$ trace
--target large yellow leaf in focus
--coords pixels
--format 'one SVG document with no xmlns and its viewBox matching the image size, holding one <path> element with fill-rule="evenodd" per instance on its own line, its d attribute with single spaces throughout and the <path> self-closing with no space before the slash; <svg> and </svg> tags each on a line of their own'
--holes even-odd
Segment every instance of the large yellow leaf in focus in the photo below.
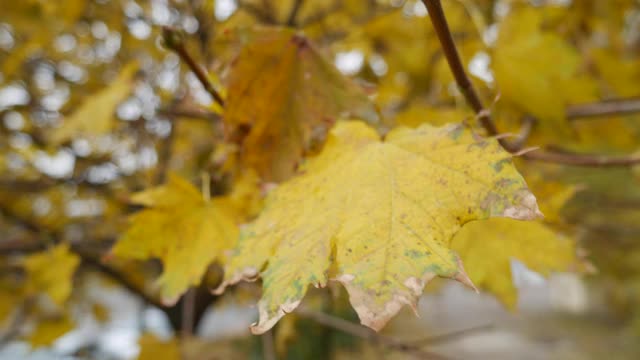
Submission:
<svg viewBox="0 0 640 360">
<path fill-rule="evenodd" d="M 224 118 L 231 138 L 242 137 L 240 152 L 241 163 L 255 169 L 264 180 L 275 181 L 283 180 L 291 176 L 314 138 L 322 141 L 329 127 L 341 116 L 347 114 L 373 121 L 377 120 L 377 113 L 365 94 L 327 62 L 305 37 L 287 29 L 269 29 L 261 32 L 242 50 L 231 71 L 228 89 L 228 98 L 225 108 Z"/>
<path fill-rule="evenodd" d="M 472 281 L 478 286 L 489 291 L 508 307 L 513 308 L 517 301 L 517 292 L 512 277 L 510 260 L 517 260 L 523 263 L 530 269 L 546 276 L 552 272 L 568 271 L 579 262 L 576 256 L 575 245 L 573 241 L 557 233 L 539 221 L 526 222 L 500 218 L 483 221 L 473 222 L 466 225 L 455 235 L 451 243 L 451 248 L 458 252 Z"/>
<path fill-rule="evenodd" d="M 414 306 L 426 283 L 435 276 L 451 277 L 470 284 L 457 255 L 449 247 L 450 238 L 468 221 L 496 216 L 530 219 L 540 215 L 535 199 L 512 164 L 511 156 L 502 149 L 495 139 L 477 139 L 461 125 L 438 127 L 423 125 L 416 129 L 398 128 L 390 132 L 383 143 L 375 131 L 361 122 L 339 122 L 333 130 L 322 152 L 303 167 L 302 174 L 281 185 L 268 195 L 264 211 L 243 235 L 225 273 L 225 281 L 218 290 L 244 279 L 253 280 L 260 274 L 263 279 L 263 295 L 259 304 L 260 320 L 251 328 L 254 333 L 266 332 L 283 316 L 297 307 L 310 284 L 322 287 L 330 280 L 342 282 L 350 295 L 350 301 L 363 324 L 378 330 L 406 304 Z"/>
<path fill-rule="evenodd" d="M 237 236 L 236 215 L 231 202 L 223 197 L 216 197 L 206 201 L 200 192 L 187 181 L 175 175 L 170 175 L 168 183 L 133 195 L 132 203 L 146 206 L 148 208 L 131 216 L 129 228 L 112 249 L 112 255 L 125 258 L 140 259 L 159 258 L 163 264 L 163 272 L 158 280 L 162 301 L 167 304 L 174 304 L 183 293 L 191 286 L 199 284 L 208 266 L 213 262 L 220 259 L 223 251 L 230 248 L 235 244 Z"/>
<path fill-rule="evenodd" d="M 138 68 L 137 64 L 131 63 L 124 67 L 118 77 L 111 82 L 108 86 L 96 93 L 88 96 L 86 100 L 70 115 L 64 118 L 61 126 L 50 131 L 49 139 L 54 145 L 63 143 L 81 136 L 92 136 L 101 135 L 110 132 L 114 126 L 115 112 L 117 106 L 129 96 L 132 86 L 132 78 Z"/>
<path fill-rule="evenodd" d="M 571 132 L 565 117 L 565 108 L 568 103 L 593 100 L 596 95 L 596 85 L 591 79 L 578 75 L 581 55 L 563 39 L 555 33 L 541 29 L 545 16 L 545 8 L 536 9 L 528 7 L 510 13 L 500 24 L 498 40 L 492 57 L 494 74 L 502 98 L 507 101 L 516 105 L 526 112 L 535 116 L 548 135 L 566 136 Z"/>
<path fill-rule="evenodd" d="M 73 254 L 70 250 L 68 244 L 60 244 L 51 249 L 44 252 L 31 255 L 25 258 L 24 263 L 24 267 L 27 274 L 27 279 L 26 290 L 27 294 L 33 294 L 44 293 L 57 305 L 62 307 L 71 294 L 73 287 L 73 276 L 79 264 L 80 260 L 77 255 Z"/>
</svg>

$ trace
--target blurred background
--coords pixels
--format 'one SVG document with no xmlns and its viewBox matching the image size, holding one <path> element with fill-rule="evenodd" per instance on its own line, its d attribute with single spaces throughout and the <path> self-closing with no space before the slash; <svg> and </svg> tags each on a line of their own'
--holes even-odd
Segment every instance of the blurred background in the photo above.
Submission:
<svg viewBox="0 0 640 360">
<path fill-rule="evenodd" d="M 229 193 L 238 176 L 232 169 L 243 126 L 229 130 L 225 112 L 213 93 L 231 101 L 233 94 L 228 85 L 242 49 L 262 27 L 293 27 L 306 36 L 320 56 L 363 93 L 376 109 L 381 134 L 396 126 L 475 121 L 454 81 L 423 2 L 411 0 L 67 0 L 5 0 L 0 3 L 0 359 L 229 359 L 424 358 L 410 349 L 418 348 L 451 359 L 640 359 L 640 166 L 586 167 L 520 160 L 516 164 L 545 209 L 544 236 L 567 238 L 577 261 L 572 266 L 535 268 L 554 255 L 550 247 L 530 247 L 542 259 L 533 265 L 514 256 L 486 272 L 501 271 L 511 280 L 503 292 L 465 266 L 481 290 L 479 295 L 456 282 L 437 279 L 428 285 L 418 307 L 419 318 L 406 308 L 382 331 L 383 340 L 335 320 L 358 321 L 340 285 L 310 292 L 304 312 L 285 317 L 275 330 L 259 337 L 250 335 L 249 325 L 256 320 L 260 283 L 242 284 L 217 297 L 208 291 L 220 282 L 222 269 L 212 261 L 201 282 L 171 306 L 158 301 L 157 278 L 162 271 L 161 261 L 110 257 L 110 249 L 128 229 L 128 217 L 143 208 L 130 202 L 133 193 L 163 184 L 172 172 L 216 196 Z M 640 152 L 640 0 L 445 0 L 442 4 L 465 67 L 502 133 L 522 133 L 524 146 L 607 156 L 626 156 Z M 310 140 L 309 153 L 322 144 L 327 129 L 319 129 Z M 259 173 L 262 193 L 278 180 Z M 326 83 L 302 83 L 296 86 L 321 88 Z M 394 338 L 410 347 L 388 345 Z M 265 65 L 265 74 L 275 71 Z"/>
</svg>

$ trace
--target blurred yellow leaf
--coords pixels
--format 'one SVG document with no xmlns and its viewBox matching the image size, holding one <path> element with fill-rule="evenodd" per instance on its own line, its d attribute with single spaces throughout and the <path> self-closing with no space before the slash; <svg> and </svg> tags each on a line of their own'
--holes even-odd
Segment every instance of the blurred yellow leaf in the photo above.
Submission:
<svg viewBox="0 0 640 360">
<path fill-rule="evenodd" d="M 261 32 L 243 49 L 233 66 L 230 76 L 224 119 L 232 138 L 240 138 L 242 142 L 240 151 L 241 163 L 257 170 L 261 177 L 269 181 L 284 180 L 292 174 L 314 138 L 324 138 L 326 132 L 341 115 L 348 114 L 373 121 L 377 120 L 377 113 L 362 91 L 339 73 L 330 63 L 326 62 L 307 38 L 291 30 L 283 29 L 269 29 Z"/>
<path fill-rule="evenodd" d="M 137 63 L 130 63 L 124 67 L 118 77 L 106 87 L 95 94 L 89 97 L 70 115 L 64 118 L 61 126 L 50 131 L 49 138 L 50 142 L 55 145 L 63 143 L 81 136 L 92 136 L 101 135 L 107 133 L 113 129 L 115 116 L 114 112 L 119 104 L 128 97 L 132 87 L 132 78 L 138 68 Z"/>
<path fill-rule="evenodd" d="M 133 203 L 148 207 L 130 217 L 130 226 L 112 249 L 112 254 L 119 257 L 138 259 L 160 258 L 163 264 L 163 272 L 158 281 L 161 291 L 162 302 L 172 304 L 191 286 L 199 284 L 209 264 L 222 258 L 223 251 L 230 248 L 235 244 L 237 235 L 237 213 L 232 203 L 225 197 L 215 197 L 210 200 L 205 200 L 200 192 L 187 181 L 175 175 L 170 175 L 167 184 L 134 194 L 131 199 Z"/>
<path fill-rule="evenodd" d="M 594 51 L 592 55 L 600 75 L 607 84 L 611 92 L 617 96 L 624 97 L 632 97 L 640 95 L 640 88 L 638 85 L 640 82 L 640 62 L 637 58 L 633 59 L 626 59 L 615 53 L 609 50 L 601 49 Z"/>
<path fill-rule="evenodd" d="M 139 339 L 140 352 L 138 356 L 138 360 L 181 360 L 181 356 L 179 342 L 175 337 L 168 340 L 161 340 L 151 334 L 144 334 Z"/>
<path fill-rule="evenodd" d="M 33 347 L 46 346 L 51 345 L 51 343 L 70 331 L 74 328 L 74 323 L 67 314 L 54 318 L 39 318 L 37 322 L 35 330 L 26 338 Z"/>
<path fill-rule="evenodd" d="M 578 264 L 574 242 L 550 229 L 543 223 L 539 221 L 532 222 L 518 221 L 512 219 L 496 218 L 467 224 L 453 237 L 451 248 L 458 252 L 472 281 L 478 286 L 489 291 L 508 307 L 512 308 L 516 305 L 517 293 L 512 277 L 510 260 L 517 260 L 525 264 L 528 268 L 545 276 L 555 271 L 568 271 Z"/>
<path fill-rule="evenodd" d="M 25 258 L 24 265 L 28 278 L 26 286 L 26 290 L 28 294 L 35 294 L 44 293 L 57 305 L 62 307 L 71 294 L 73 287 L 73 275 L 80 262 L 79 257 L 71 252 L 68 244 L 60 244 L 49 250 L 31 255 Z"/>
<path fill-rule="evenodd" d="M 261 275 L 263 279 L 263 295 L 259 304 L 260 320 L 251 328 L 254 333 L 266 332 L 283 316 L 298 306 L 309 285 L 325 286 L 329 279 L 341 282 L 350 294 L 350 301 L 363 324 L 378 330 L 405 305 L 414 306 L 425 284 L 435 276 L 450 277 L 469 283 L 458 257 L 449 247 L 450 239 L 465 222 L 495 216 L 505 216 L 524 219 L 535 218 L 539 213 L 535 198 L 513 166 L 511 158 L 494 139 L 477 139 L 461 125 L 450 125 L 438 128 L 426 124 L 417 129 L 397 128 L 391 131 L 382 143 L 376 131 L 360 122 L 340 122 L 334 127 L 322 153 L 305 164 L 302 174 L 281 185 L 268 195 L 264 210 L 242 237 L 225 273 L 225 283 L 216 291 L 221 292 L 226 285 Z"/>
<path fill-rule="evenodd" d="M 565 117 L 565 107 L 568 103 L 595 99 L 597 85 L 590 79 L 579 75 L 581 61 L 579 53 L 555 32 L 542 30 L 546 7 L 538 8 L 526 7 L 510 13 L 500 24 L 498 40 L 493 53 L 493 69 L 500 93 L 503 99 L 518 106 L 528 113 L 534 115 L 548 135 L 567 136 L 570 129 Z"/>
<path fill-rule="evenodd" d="M 5 322 L 9 317 L 15 310 L 19 305 L 22 299 L 21 298 L 20 293 L 15 291 L 15 289 L 7 288 L 4 287 L 4 284 L 0 284 L 0 330 Z"/>
<path fill-rule="evenodd" d="M 251 218 L 256 216 L 261 210 L 263 206 L 263 202 L 260 185 L 260 180 L 256 172 L 251 169 L 249 169 L 238 175 L 232 190 L 228 196 L 230 202 L 238 213 L 244 218 Z"/>
<path fill-rule="evenodd" d="M 17 2 L 9 1 L 3 1 L 0 5 L 0 14 L 6 19 L 10 19 L 12 25 L 18 36 L 24 38 L 11 52 L 11 56 L 6 57 L 0 66 L 1 73 L 7 76 L 13 76 L 29 57 L 49 46 L 55 36 L 74 24 L 82 14 L 86 5 L 86 0 L 51 1 L 45 0 L 26 0 Z"/>
</svg>

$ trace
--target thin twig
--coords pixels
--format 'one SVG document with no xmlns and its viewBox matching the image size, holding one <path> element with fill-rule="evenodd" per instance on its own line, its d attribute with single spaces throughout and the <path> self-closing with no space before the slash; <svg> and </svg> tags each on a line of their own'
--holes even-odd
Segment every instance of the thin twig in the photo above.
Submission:
<svg viewBox="0 0 640 360">
<path fill-rule="evenodd" d="M 573 120 L 584 118 L 590 118 L 603 116 L 620 115 L 640 112 L 640 98 L 630 98 L 626 99 L 614 99 L 591 103 L 570 105 L 566 108 L 566 115 L 568 119 Z"/>
<path fill-rule="evenodd" d="M 481 124 L 490 136 L 498 136 L 499 132 L 488 111 L 483 107 L 482 103 L 465 70 L 449 28 L 440 0 L 422 0 L 428 10 L 429 16 L 433 25 L 450 68 L 457 84 L 468 103 L 476 113 Z M 503 138 L 498 138 L 499 143 L 506 151 L 516 154 L 521 154 L 524 159 L 567 165 L 591 167 L 607 167 L 628 166 L 640 164 L 640 155 L 633 155 L 618 157 L 610 157 L 598 155 L 567 153 L 536 149 L 528 152 L 521 153 L 521 149 Z"/>
<path fill-rule="evenodd" d="M 169 308 L 163 304 L 163 303 L 148 293 L 124 275 L 118 271 L 104 264 L 97 258 L 81 250 L 77 247 L 73 246 L 70 250 L 80 257 L 85 265 L 93 267 L 101 273 L 140 298 L 147 304 L 158 308 L 165 311 Z"/>
<path fill-rule="evenodd" d="M 393 338 L 378 334 L 372 330 L 362 326 L 328 314 L 303 308 L 298 308 L 297 314 L 315 321 L 323 325 L 337 330 L 372 342 L 381 344 L 391 349 L 407 353 L 421 359 L 426 359 L 443 360 L 448 358 L 441 355 L 426 351 L 417 346 L 402 342 Z"/>
<path fill-rule="evenodd" d="M 511 144 L 514 148 L 521 149 L 525 144 L 530 135 L 533 128 L 536 120 L 533 116 L 525 115 L 522 120 L 522 123 L 520 132 L 516 138 Z"/>
<path fill-rule="evenodd" d="M 213 112 L 197 109 L 173 109 L 170 108 L 166 109 L 160 109 L 156 111 L 158 114 L 172 118 L 169 120 L 174 120 L 174 118 L 186 118 L 199 119 L 203 119 L 212 121 L 216 122 L 221 119 L 220 115 Z"/>
<path fill-rule="evenodd" d="M 270 8 L 262 8 L 257 6 L 252 3 L 245 0 L 238 0 L 238 7 L 246 11 L 257 19 L 265 24 L 271 25 L 275 25 L 276 21 Z"/>
<path fill-rule="evenodd" d="M 491 329 L 495 325 L 491 324 L 486 324 L 478 326 L 450 332 L 439 335 L 433 336 L 428 337 L 424 339 L 413 341 L 410 344 L 418 346 L 430 345 L 448 342 L 465 337 L 473 333 L 484 331 Z"/>
<path fill-rule="evenodd" d="M 522 157 L 528 160 L 547 162 L 566 165 L 589 167 L 626 167 L 640 164 L 640 154 L 621 156 L 609 156 L 593 154 L 584 154 L 566 153 L 553 151 L 543 151 L 533 150 L 533 151 L 522 154 Z"/>
<path fill-rule="evenodd" d="M 194 328 L 195 297 L 196 293 L 194 287 L 188 289 L 184 296 L 182 306 L 182 322 L 181 337 L 186 338 L 192 336 Z"/>
<path fill-rule="evenodd" d="M 303 4 L 304 0 L 294 0 L 294 3 L 288 16 L 286 21 L 286 25 L 292 27 L 296 25 L 296 18 Z"/>
<path fill-rule="evenodd" d="M 188 4 L 193 15 L 199 23 L 196 35 L 199 41 L 199 45 L 201 54 L 204 59 L 205 64 L 209 64 L 212 57 L 212 47 L 209 45 L 212 37 L 212 33 L 215 33 L 213 27 L 215 23 L 214 17 L 209 15 L 205 6 L 204 1 L 193 0 L 189 0 Z"/>
<path fill-rule="evenodd" d="M 194 59 L 185 48 L 183 36 L 179 31 L 166 25 L 163 29 L 163 39 L 166 47 L 178 54 L 179 56 L 187 65 L 195 75 L 204 88 L 220 106 L 224 106 L 224 101 L 221 95 L 219 94 L 210 81 L 205 71 Z"/>
</svg>

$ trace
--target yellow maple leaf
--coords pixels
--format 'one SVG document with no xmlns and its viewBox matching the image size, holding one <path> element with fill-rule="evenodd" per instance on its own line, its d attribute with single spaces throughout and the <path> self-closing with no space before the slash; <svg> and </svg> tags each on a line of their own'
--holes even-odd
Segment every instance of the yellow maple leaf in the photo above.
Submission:
<svg viewBox="0 0 640 360">
<path fill-rule="evenodd" d="M 528 113 L 534 115 L 548 135 L 568 135 L 570 129 L 565 117 L 565 107 L 569 102 L 594 100 L 597 92 L 596 85 L 592 79 L 579 75 L 580 54 L 555 32 L 541 30 L 546 10 L 550 11 L 554 8 L 544 8 L 536 9 L 527 7 L 514 11 L 499 24 L 499 36 L 493 55 L 493 69 L 501 96 L 505 100 L 516 105 Z"/>
<path fill-rule="evenodd" d="M 640 60 L 634 59 L 628 59 L 615 52 L 610 49 L 597 49 L 593 51 L 592 57 L 599 73 L 610 89 L 609 92 L 621 97 L 633 97 L 638 95 L 638 84 L 640 81 Z"/>
<path fill-rule="evenodd" d="M 47 346 L 56 340 L 73 329 L 75 324 L 74 323 L 68 314 L 64 314 L 59 317 L 51 318 L 38 318 L 35 329 L 29 335 L 27 338 L 32 347 Z"/>
<path fill-rule="evenodd" d="M 342 115 L 348 113 L 364 119 L 377 120 L 377 113 L 363 92 L 341 74 L 329 63 L 325 61 L 308 39 L 289 29 L 272 29 L 259 32 L 254 40 L 244 47 L 231 71 L 228 89 L 228 98 L 225 108 L 224 119 L 232 138 L 242 137 L 240 152 L 241 163 L 257 170 L 262 178 L 269 181 L 284 180 L 290 176 L 315 137 L 323 138 L 328 128 Z"/>
<path fill-rule="evenodd" d="M 225 282 L 215 291 L 222 292 L 225 286 L 244 279 L 253 280 L 260 274 L 263 279 L 263 295 L 259 304 L 260 320 L 252 328 L 253 333 L 261 333 L 269 329 L 283 316 L 298 306 L 309 284 L 324 287 L 329 279 L 343 283 L 350 295 L 350 301 L 364 324 L 378 330 L 406 304 L 414 306 L 426 283 L 435 276 L 452 277 L 464 282 L 468 280 L 457 256 L 449 247 L 450 239 L 465 222 L 495 216 L 505 216 L 524 219 L 533 218 L 539 214 L 535 199 L 512 164 L 511 156 L 502 149 L 495 139 L 477 139 L 461 125 L 451 125 L 438 128 L 424 125 L 416 129 L 398 128 L 391 131 L 383 143 L 373 129 L 360 122 L 339 122 L 334 128 L 323 151 L 304 166 L 302 174 L 281 185 L 268 195 L 263 212 L 241 237 L 237 248 L 226 269 Z"/>
<path fill-rule="evenodd" d="M 5 286 L 4 282 L 0 282 L 0 330 L 3 326 L 18 307 L 22 300 L 20 292 L 14 288 L 9 286 Z"/>
<path fill-rule="evenodd" d="M 49 141 L 54 145 L 63 143 L 79 136 L 96 135 L 106 134 L 112 130 L 114 123 L 114 113 L 118 105 L 128 97 L 132 86 L 132 78 L 138 68 L 137 63 L 130 63 L 124 67 L 118 77 L 106 87 L 95 94 L 90 96 L 71 114 L 64 118 L 61 126 L 50 131 Z"/>
<path fill-rule="evenodd" d="M 45 252 L 30 255 L 24 259 L 24 267 L 27 274 L 27 280 L 26 289 L 27 294 L 32 294 L 45 293 L 57 306 L 63 306 L 71 294 L 73 287 L 73 275 L 80 261 L 77 255 L 73 254 L 70 250 L 68 244 L 60 244 Z"/>
<path fill-rule="evenodd" d="M 574 241 L 559 234 L 548 227 L 541 221 L 517 221 L 512 219 L 496 218 L 466 224 L 454 237 L 451 243 L 451 247 L 458 252 L 472 281 L 478 286 L 488 290 L 507 306 L 512 308 L 516 305 L 517 293 L 512 277 L 510 260 L 514 259 L 523 263 L 531 270 L 547 275 L 554 271 L 569 271 L 573 265 L 578 265 Z"/>
<path fill-rule="evenodd" d="M 198 285 L 208 266 L 213 262 L 220 259 L 223 251 L 232 247 L 235 243 L 237 237 L 236 214 L 232 203 L 224 197 L 215 197 L 210 200 L 205 200 L 200 192 L 186 180 L 171 174 L 167 184 L 132 195 L 132 203 L 149 207 L 131 216 L 129 228 L 112 249 L 112 254 L 119 257 L 137 259 L 160 258 L 163 264 L 163 272 L 158 280 L 162 301 L 167 304 L 173 304 L 191 285 Z"/>
<path fill-rule="evenodd" d="M 159 339 L 151 334 L 144 334 L 139 338 L 140 352 L 137 359 L 140 360 L 178 360 L 182 358 L 180 348 L 180 344 L 176 338 L 173 338 L 166 340 Z"/>
</svg>

